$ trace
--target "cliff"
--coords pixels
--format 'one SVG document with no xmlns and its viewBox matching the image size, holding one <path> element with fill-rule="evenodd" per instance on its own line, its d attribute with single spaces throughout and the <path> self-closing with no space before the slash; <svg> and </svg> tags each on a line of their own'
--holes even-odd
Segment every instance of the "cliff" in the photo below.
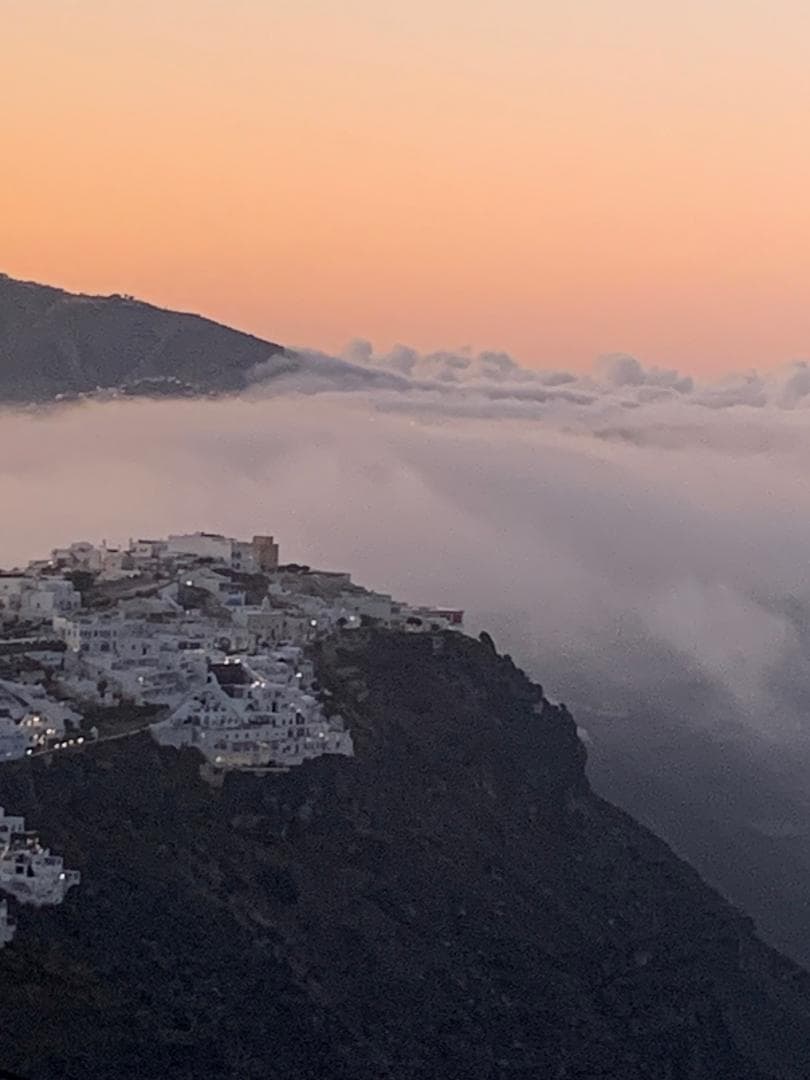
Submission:
<svg viewBox="0 0 810 1080">
<path fill-rule="evenodd" d="M 18 937 L 0 956 L 0 1066 L 39 1080 L 71 1078 L 334 1078 L 338 1080 L 528 1079 L 601 1080 L 804 1080 L 810 1070 L 810 976 L 758 941 L 751 922 L 714 893 L 658 839 L 591 793 L 571 716 L 489 646 L 455 634 L 418 636 L 365 630 L 340 636 L 318 647 L 319 679 L 354 732 L 356 759 L 321 758 L 278 777 L 229 774 L 220 787 L 202 780 L 197 756 L 159 748 L 144 734 L 72 755 L 0 769 L 0 804 L 27 817 L 83 877 L 60 909 L 20 912 Z"/>
<path fill-rule="evenodd" d="M 194 315 L 169 311 L 123 296 L 79 296 L 57 288 L 19 281 L 0 274 L 0 401 L 19 403 L 42 402 L 108 389 L 146 395 L 181 395 L 230 392 L 244 389 L 249 369 L 284 351 L 282 347 Z"/>
</svg>

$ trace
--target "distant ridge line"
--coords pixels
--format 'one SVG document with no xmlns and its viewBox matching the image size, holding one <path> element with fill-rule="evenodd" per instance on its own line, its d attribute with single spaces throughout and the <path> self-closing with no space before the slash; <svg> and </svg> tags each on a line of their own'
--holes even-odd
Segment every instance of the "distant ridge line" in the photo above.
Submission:
<svg viewBox="0 0 810 1080">
<path fill-rule="evenodd" d="M 198 313 L 173 311 L 123 294 L 98 295 L 70 292 L 60 287 L 17 280 L 0 272 L 0 403 L 32 404 L 120 389 L 136 396 L 188 396 L 235 393 L 250 385 L 252 370 L 274 356 L 292 356 L 284 346 L 232 328 Z"/>
</svg>

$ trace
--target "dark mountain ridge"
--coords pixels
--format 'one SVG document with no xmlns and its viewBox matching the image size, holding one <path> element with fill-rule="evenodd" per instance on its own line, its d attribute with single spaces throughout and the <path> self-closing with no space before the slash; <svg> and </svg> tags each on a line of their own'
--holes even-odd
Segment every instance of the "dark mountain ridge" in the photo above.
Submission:
<svg viewBox="0 0 810 1080">
<path fill-rule="evenodd" d="M 0 954 L 1 1065 L 34 1078 L 334 1078 L 338 1080 L 548 1080 L 806 1080 L 810 1073 L 810 975 L 757 940 L 752 923 L 709 888 L 656 837 L 591 792 L 573 719 L 493 648 L 457 634 L 418 635 L 361 630 L 328 639 L 316 649 L 317 676 L 353 730 L 356 758 L 321 758 L 272 778 L 229 773 L 219 787 L 202 780 L 196 754 L 159 748 L 145 734 L 45 761 L 13 763 L 0 769 L 0 805 L 26 816 L 84 877 L 60 909 L 20 912 L 18 938 Z"/>
<path fill-rule="evenodd" d="M 147 395 L 181 395 L 235 392 L 245 388 L 250 370 L 269 359 L 286 355 L 284 347 L 232 329 L 197 315 L 174 312 L 125 296 L 94 296 L 73 294 L 54 287 L 18 281 L 0 273 L 0 401 L 12 403 L 34 403 L 110 390 Z"/>
</svg>

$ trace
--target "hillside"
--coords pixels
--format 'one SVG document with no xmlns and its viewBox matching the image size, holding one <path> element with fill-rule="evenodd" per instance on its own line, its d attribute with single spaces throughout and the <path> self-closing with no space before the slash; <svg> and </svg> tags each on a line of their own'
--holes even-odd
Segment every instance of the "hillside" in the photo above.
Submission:
<svg viewBox="0 0 810 1080">
<path fill-rule="evenodd" d="M 320 680 L 352 727 L 356 758 L 321 758 L 279 777 L 229 774 L 220 788 L 203 781 L 194 752 L 158 748 L 145 734 L 52 761 L 14 763 L 0 769 L 0 804 L 26 816 L 83 877 L 61 908 L 21 912 L 18 938 L 0 954 L 0 1066 L 38 1080 L 92 1076 L 99 1080 L 331 1078 L 338 1080 L 547 1080 L 803 1080 L 810 1075 L 810 976 L 759 942 L 750 921 L 728 905 L 651 834 L 591 792 L 571 716 L 488 646 L 457 634 L 425 635 L 357 630 L 325 641 L 316 656 Z"/>
<path fill-rule="evenodd" d="M 221 393 L 243 389 L 249 369 L 284 351 L 282 347 L 195 315 L 172 312 L 130 298 L 76 295 L 51 287 L 15 280 L 0 274 L 0 401 L 17 403 L 40 402 L 107 389 L 123 389 L 131 393 L 158 394 Z"/>
</svg>

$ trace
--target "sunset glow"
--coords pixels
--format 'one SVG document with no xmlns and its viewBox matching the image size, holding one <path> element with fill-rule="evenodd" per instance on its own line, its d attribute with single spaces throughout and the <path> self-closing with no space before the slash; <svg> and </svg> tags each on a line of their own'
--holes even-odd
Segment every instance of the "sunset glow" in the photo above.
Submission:
<svg viewBox="0 0 810 1080">
<path fill-rule="evenodd" d="M 697 373 L 772 366 L 810 353 L 810 67 L 806 60 L 810 7 L 794 0 L 651 4 L 636 0 L 589 0 L 567 5 L 525 0 L 414 0 L 406 5 L 365 0 L 145 0 L 138 4 L 95 0 L 4 3 L 0 55 L 3 131 L 0 179 L 0 271 L 85 292 L 129 292 L 162 305 L 197 311 L 277 341 L 335 350 L 355 336 L 428 348 L 464 345 L 508 349 L 528 365 L 588 368 L 597 354 L 618 350 Z"/>
</svg>

